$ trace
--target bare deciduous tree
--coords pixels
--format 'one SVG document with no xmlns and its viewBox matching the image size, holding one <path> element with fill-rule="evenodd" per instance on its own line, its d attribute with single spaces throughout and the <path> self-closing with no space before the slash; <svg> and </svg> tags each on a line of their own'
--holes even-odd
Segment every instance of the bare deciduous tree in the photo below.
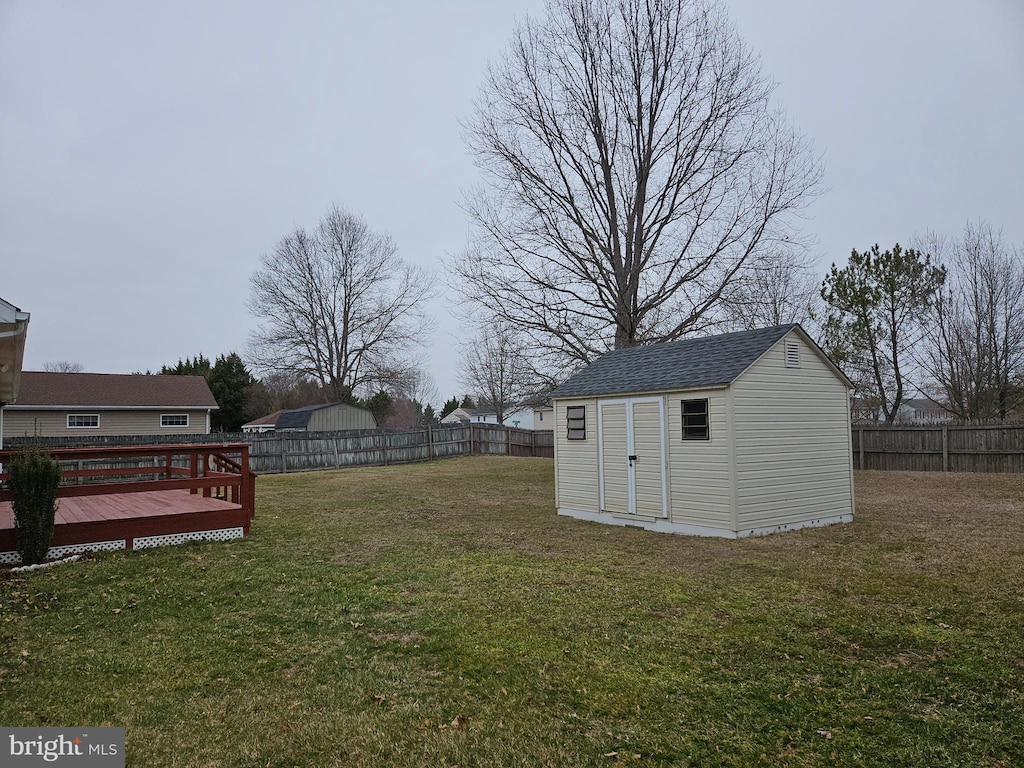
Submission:
<svg viewBox="0 0 1024 768">
<path fill-rule="evenodd" d="M 951 243 L 933 235 L 930 240 L 946 259 L 950 279 L 946 288 L 937 296 L 932 315 L 933 321 L 922 358 L 922 364 L 943 394 L 942 404 L 958 418 L 970 420 L 1007 419 L 1024 404 L 1024 251 L 1005 243 L 1001 233 L 986 222 L 966 225 L 962 238 Z"/>
<path fill-rule="evenodd" d="M 261 267 L 252 275 L 249 309 L 260 324 L 250 337 L 249 356 L 254 365 L 265 371 L 285 371 L 315 378 L 330 399 L 346 400 L 357 390 L 375 391 L 416 368 L 416 350 L 432 324 L 422 311 L 422 301 L 431 293 L 430 276 L 400 260 L 391 237 L 373 232 L 362 218 L 334 205 L 311 233 L 299 228 L 282 239 L 272 252 L 261 257 Z"/>
<path fill-rule="evenodd" d="M 503 424 L 506 416 L 539 391 L 538 381 L 529 360 L 529 350 L 522 337 L 510 323 L 493 317 L 480 325 L 478 332 L 466 346 L 460 365 L 460 383 L 470 391 L 487 400 L 494 409 L 499 424 Z"/>
<path fill-rule="evenodd" d="M 550 0 L 545 22 L 528 20 L 519 27 L 501 61 L 490 69 L 465 132 L 489 186 L 467 196 L 466 206 L 479 235 L 452 266 L 480 302 L 529 335 L 539 357 L 571 368 L 611 348 L 672 339 L 707 328 L 723 292 L 752 256 L 791 235 L 789 219 L 816 191 L 823 171 L 807 140 L 795 132 L 773 101 L 774 85 L 714 0 Z"/>
<path fill-rule="evenodd" d="M 779 249 L 755 257 L 729 287 L 723 297 L 722 311 L 728 326 L 739 329 L 753 329 L 797 322 L 805 326 L 821 318 L 821 278 L 805 253 L 797 249 Z"/>
<path fill-rule="evenodd" d="M 44 363 L 44 371 L 48 372 L 69 373 L 83 373 L 84 367 L 81 363 L 64 360 L 60 361 L 50 362 Z"/>
</svg>

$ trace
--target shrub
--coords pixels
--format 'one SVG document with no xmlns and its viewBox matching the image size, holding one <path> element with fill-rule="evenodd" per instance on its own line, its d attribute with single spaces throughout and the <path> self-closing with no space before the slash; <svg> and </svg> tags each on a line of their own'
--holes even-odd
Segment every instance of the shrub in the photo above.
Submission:
<svg viewBox="0 0 1024 768">
<path fill-rule="evenodd" d="M 18 550 L 24 566 L 43 562 L 52 543 L 53 538 L 55 514 L 57 507 L 57 491 L 61 478 L 61 469 L 59 463 L 47 454 L 37 451 L 32 451 L 15 455 L 9 464 L 8 486 L 11 491 Z"/>
</svg>

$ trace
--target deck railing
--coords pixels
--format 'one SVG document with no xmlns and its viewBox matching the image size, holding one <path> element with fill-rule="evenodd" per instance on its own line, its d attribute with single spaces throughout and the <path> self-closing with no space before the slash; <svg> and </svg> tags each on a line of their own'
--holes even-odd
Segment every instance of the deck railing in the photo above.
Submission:
<svg viewBox="0 0 1024 768">
<path fill-rule="evenodd" d="M 42 449 L 62 465 L 62 480 L 57 497 L 68 497 L 173 490 L 185 490 L 237 504 L 243 508 L 251 522 L 255 509 L 255 477 L 250 468 L 250 445 L 246 443 L 101 447 Z M 21 451 L 16 450 L 0 450 L 0 465 L 4 465 Z M 0 485 L 0 501 L 12 501 L 12 493 Z M 8 474 L 0 471 L 0 481 L 6 481 Z"/>
</svg>

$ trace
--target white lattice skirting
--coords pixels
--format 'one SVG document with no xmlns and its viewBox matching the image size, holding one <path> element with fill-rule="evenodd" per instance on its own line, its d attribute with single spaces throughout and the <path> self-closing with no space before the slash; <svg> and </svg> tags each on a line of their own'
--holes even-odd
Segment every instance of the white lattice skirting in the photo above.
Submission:
<svg viewBox="0 0 1024 768">
<path fill-rule="evenodd" d="M 180 544 L 192 541 L 227 541 L 244 537 L 244 531 L 242 527 L 134 538 L 133 549 L 141 549 Z M 47 558 L 51 560 L 91 551 L 109 551 L 126 549 L 126 542 L 122 540 L 115 540 L 53 547 L 48 551 Z M 17 565 L 22 561 L 19 552 L 0 552 L 0 564 Z"/>
<path fill-rule="evenodd" d="M 134 550 L 160 546 L 181 544 L 190 541 L 226 541 L 244 537 L 244 531 L 242 527 L 185 533 L 180 533 L 146 537 L 135 537 L 133 545 Z"/>
<path fill-rule="evenodd" d="M 91 551 L 107 551 L 122 550 L 126 548 L 126 542 L 122 540 L 112 540 L 114 541 L 93 542 L 80 544 L 51 547 L 47 553 L 47 560 L 59 559 L 74 554 L 78 554 Z M 0 552 L 0 564 L 8 564 L 17 565 L 22 561 L 19 552 Z"/>
</svg>

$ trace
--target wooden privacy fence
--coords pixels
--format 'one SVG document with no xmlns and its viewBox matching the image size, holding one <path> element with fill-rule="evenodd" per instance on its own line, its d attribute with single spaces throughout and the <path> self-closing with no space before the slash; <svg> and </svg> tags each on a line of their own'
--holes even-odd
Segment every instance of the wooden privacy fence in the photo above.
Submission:
<svg viewBox="0 0 1024 768">
<path fill-rule="evenodd" d="M 854 425 L 852 431 L 853 464 L 855 469 L 968 472 L 1024 472 L 1024 425 L 972 426 L 968 425 L 902 426 L 895 427 Z"/>
<path fill-rule="evenodd" d="M 355 466 L 403 464 L 454 456 L 476 454 L 553 457 L 553 432 L 523 430 L 497 425 L 471 424 L 398 431 L 329 433 L 287 432 L 252 436 L 251 460 L 257 473 L 275 473 Z"/>
<path fill-rule="evenodd" d="M 263 474 L 357 466 L 403 464 L 461 455 L 480 454 L 554 458 L 554 436 L 551 430 L 525 430 L 494 424 L 480 424 L 446 425 L 411 430 L 323 432 L 290 431 L 259 433 L 225 433 L 206 435 L 177 435 L 171 438 L 175 443 L 214 444 L 244 442 L 250 444 L 249 461 L 252 471 Z M 6 447 L 14 448 L 36 446 L 46 449 L 62 446 L 158 445 L 168 437 L 151 436 L 105 436 L 66 438 L 19 438 L 6 440 Z"/>
</svg>

